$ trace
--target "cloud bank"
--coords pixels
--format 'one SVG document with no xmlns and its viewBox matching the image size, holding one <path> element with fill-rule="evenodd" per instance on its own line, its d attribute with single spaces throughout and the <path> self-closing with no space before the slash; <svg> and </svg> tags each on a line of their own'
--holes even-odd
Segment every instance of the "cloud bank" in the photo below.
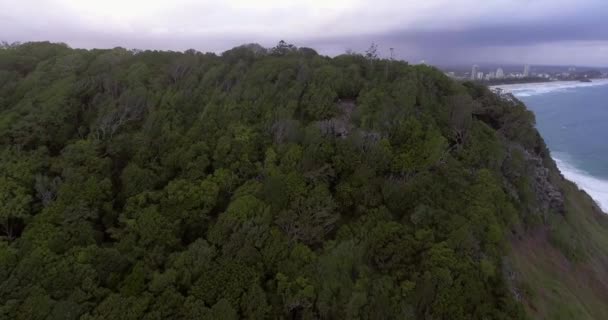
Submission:
<svg viewBox="0 0 608 320">
<path fill-rule="evenodd" d="M 485 1 L 461 0 L 457 1 L 439 0 L 414 1 L 312 0 L 259 0 L 255 1 L 235 0 L 213 1 L 178 0 L 169 1 L 153 0 L 106 0 L 102 1 L 72 0 L 0 0 L 0 40 L 15 41 L 47 40 L 65 42 L 74 47 L 101 48 L 120 46 L 131 48 L 183 50 L 191 48 L 203 51 L 222 51 L 244 42 L 258 42 L 269 47 L 281 38 L 302 46 L 311 46 L 326 54 L 338 54 L 349 48 L 362 51 L 373 41 L 379 44 L 385 54 L 390 46 L 396 49 L 398 57 L 411 60 L 424 59 L 432 63 L 464 63 L 493 62 L 608 65 L 608 0 L 501 0 Z"/>
</svg>

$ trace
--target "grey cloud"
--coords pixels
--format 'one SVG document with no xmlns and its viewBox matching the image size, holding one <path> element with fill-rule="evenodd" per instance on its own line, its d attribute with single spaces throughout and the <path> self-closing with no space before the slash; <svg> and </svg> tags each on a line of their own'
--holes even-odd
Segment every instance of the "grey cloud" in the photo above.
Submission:
<svg viewBox="0 0 608 320">
<path fill-rule="evenodd" d="M 308 39 L 313 45 L 325 48 L 330 52 L 337 53 L 344 48 L 356 48 L 361 51 L 372 42 L 378 43 L 386 49 L 391 46 L 397 49 L 402 58 L 415 61 L 425 59 L 437 63 L 472 63 L 481 61 L 504 62 L 517 62 L 578 63 L 608 66 L 608 56 L 600 53 L 608 49 L 608 18 L 602 12 L 608 13 L 608 3 L 599 4 L 595 10 L 575 10 L 570 14 L 546 17 L 530 21 L 493 23 L 489 21 L 469 25 L 461 29 L 452 29 L 426 30 L 422 28 L 414 29 L 401 29 L 380 33 L 372 33 L 342 38 L 337 37 L 316 39 Z M 574 45 L 580 48 L 577 52 L 563 49 Z M 538 50 L 541 46 L 545 48 L 554 48 L 554 50 Z"/>
<path fill-rule="evenodd" d="M 211 2 L 203 3 L 181 0 L 157 18 L 136 15 L 134 20 L 111 20 L 120 23 L 116 29 L 110 21 L 107 25 L 91 23 L 89 17 L 59 6 L 60 0 L 35 2 L 23 0 L 24 5 L 15 9 L 20 4 L 0 0 L 0 40 L 18 41 L 45 40 L 65 42 L 75 47 L 108 47 L 121 46 L 131 48 L 177 50 L 193 49 L 220 52 L 242 43 L 257 42 L 269 47 L 282 38 L 297 45 L 314 47 L 322 53 L 332 55 L 351 49 L 362 51 L 373 41 L 379 44 L 386 56 L 389 46 L 397 49 L 398 57 L 412 61 L 424 59 L 433 63 L 464 63 L 486 61 L 577 63 L 608 65 L 608 18 L 608 1 L 593 0 L 517 1 L 508 2 L 504 1 L 488 2 L 482 11 L 479 2 L 468 0 L 453 1 L 441 0 L 426 0 L 437 4 L 434 8 L 421 12 L 422 18 L 396 3 L 388 0 L 376 0 L 375 7 L 353 6 L 316 19 L 309 5 L 307 15 L 287 4 L 279 9 L 266 6 L 257 17 L 246 10 L 232 11 L 230 5 Z M 254 25 L 259 22 L 260 28 L 250 31 L 242 26 Z M 450 16 L 450 5 L 459 9 L 459 14 Z M 293 22 L 301 20 L 302 29 L 294 29 Z M 467 7 L 478 16 L 466 17 Z M 393 7 L 403 10 L 402 14 L 388 10 Z M 41 8 L 37 12 L 33 6 L 39 3 Z M 390 18 L 396 23 L 383 23 Z M 221 30 L 241 30 L 237 32 L 225 32 Z M 383 27 L 375 26 L 374 19 Z M 394 18 L 403 15 L 402 21 Z M 378 6 L 381 10 L 374 14 Z"/>
</svg>

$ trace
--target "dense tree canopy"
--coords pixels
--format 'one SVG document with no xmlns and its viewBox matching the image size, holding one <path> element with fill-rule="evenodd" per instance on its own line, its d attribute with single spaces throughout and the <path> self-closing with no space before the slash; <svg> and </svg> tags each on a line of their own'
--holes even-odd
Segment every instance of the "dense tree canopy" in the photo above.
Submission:
<svg viewBox="0 0 608 320">
<path fill-rule="evenodd" d="M 547 153 L 533 126 L 533 116 L 519 102 L 499 97 L 479 86 L 453 82 L 434 68 L 378 59 L 375 49 L 366 55 L 348 54 L 330 58 L 283 42 L 270 50 L 251 43 L 217 55 L 192 51 L 178 52 L 71 49 L 62 44 L 34 43 L 1 47 L 0 54 L 0 318 L 15 319 L 392 319 L 510 319 L 526 317 L 504 276 L 505 237 L 513 230 L 540 220 L 551 209 L 541 206 L 531 177 L 521 173 L 530 168 L 524 155 Z"/>
</svg>

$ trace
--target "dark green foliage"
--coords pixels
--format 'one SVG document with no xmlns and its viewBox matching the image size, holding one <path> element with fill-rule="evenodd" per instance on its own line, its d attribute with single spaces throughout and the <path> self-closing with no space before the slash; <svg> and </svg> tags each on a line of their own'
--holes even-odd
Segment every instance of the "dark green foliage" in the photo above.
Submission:
<svg viewBox="0 0 608 320">
<path fill-rule="evenodd" d="M 479 87 L 454 83 L 433 68 L 379 60 L 372 46 L 367 56 L 347 55 L 331 58 L 320 56 L 313 50 L 281 42 L 271 50 L 253 44 L 237 47 L 218 56 L 194 51 L 174 52 L 111 50 L 74 50 L 60 44 L 32 43 L 0 48 L 0 318 L 21 319 L 344 319 L 510 319 L 523 317 L 521 308 L 508 289 L 502 270 L 506 234 L 534 205 L 533 189 L 523 172 L 528 168 L 513 143 L 530 152 L 547 152 L 533 129 L 533 117 L 522 105 L 499 98 Z"/>
</svg>

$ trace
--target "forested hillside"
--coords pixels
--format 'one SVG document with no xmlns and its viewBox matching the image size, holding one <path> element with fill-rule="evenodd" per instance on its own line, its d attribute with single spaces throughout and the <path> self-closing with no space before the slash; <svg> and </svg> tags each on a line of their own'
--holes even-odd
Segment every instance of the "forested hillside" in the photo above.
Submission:
<svg viewBox="0 0 608 320">
<path fill-rule="evenodd" d="M 512 250 L 534 236 L 550 239 L 550 247 L 571 263 L 585 263 L 590 255 L 565 221 L 577 215 L 570 197 L 583 195 L 562 179 L 534 125 L 534 116 L 516 98 L 496 95 L 476 84 L 454 82 L 432 67 L 379 59 L 373 50 L 364 55 L 346 54 L 331 58 L 281 42 L 273 49 L 248 44 L 222 53 L 142 51 L 117 48 L 110 50 L 82 50 L 48 42 L 2 46 L 0 54 L 0 319 L 518 319 L 545 315 L 542 306 L 551 302 L 525 272 L 521 251 Z M 591 223 L 604 233 L 608 227 L 599 213 Z M 607 290 L 601 283 L 592 296 Z"/>
</svg>

